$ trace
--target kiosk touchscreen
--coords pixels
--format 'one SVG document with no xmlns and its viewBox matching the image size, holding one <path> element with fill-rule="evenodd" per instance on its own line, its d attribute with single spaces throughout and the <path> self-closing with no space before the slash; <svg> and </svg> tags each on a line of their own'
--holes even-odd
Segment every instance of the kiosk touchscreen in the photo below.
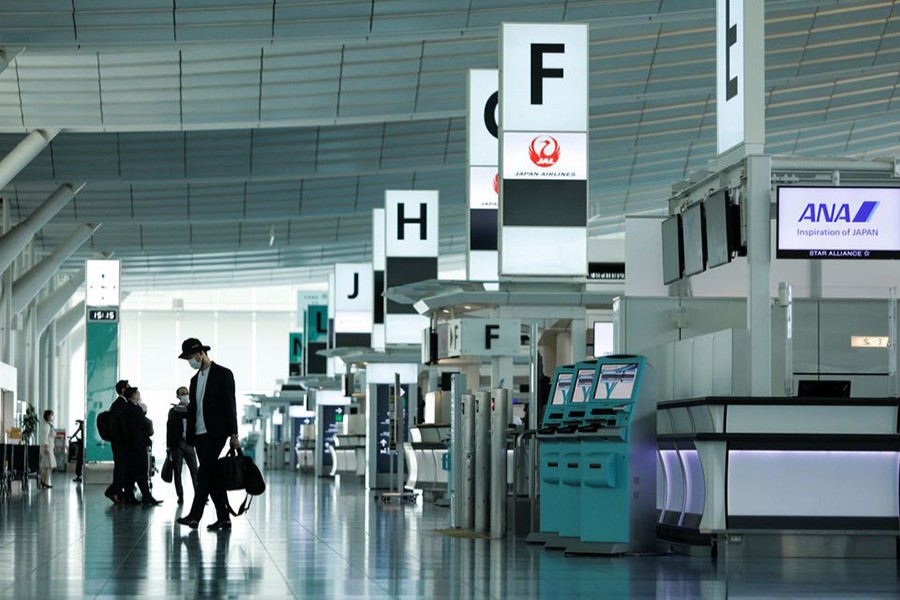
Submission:
<svg viewBox="0 0 900 600">
<path fill-rule="evenodd" d="M 566 407 L 564 420 L 568 423 L 577 426 L 581 424 L 586 415 L 587 405 L 591 400 L 593 396 L 598 374 L 598 361 L 593 360 L 576 363 L 574 371 L 573 387 L 570 401 Z"/>
<path fill-rule="evenodd" d="M 565 414 L 565 407 L 569 400 L 572 390 L 572 384 L 574 376 L 574 365 L 566 365 L 560 367 L 556 370 L 553 383 L 551 387 L 549 399 L 547 403 L 541 428 L 553 430 L 559 426 L 564 420 Z"/>
</svg>

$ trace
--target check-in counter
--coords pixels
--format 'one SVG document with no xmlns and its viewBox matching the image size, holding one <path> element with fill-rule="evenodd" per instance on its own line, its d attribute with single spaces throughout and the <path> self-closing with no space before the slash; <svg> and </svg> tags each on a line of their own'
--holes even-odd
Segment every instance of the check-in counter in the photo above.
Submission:
<svg viewBox="0 0 900 600">
<path fill-rule="evenodd" d="M 332 455 L 332 475 L 340 473 L 347 474 L 364 475 L 365 471 L 365 435 L 336 435 L 334 445 L 328 448 Z"/>
<path fill-rule="evenodd" d="M 404 449 L 409 471 L 408 487 L 434 492 L 444 492 L 447 488 L 447 472 L 443 468 L 444 455 L 448 452 L 450 426 L 443 424 L 421 424 L 410 429 L 410 441 L 404 444 Z"/>
<path fill-rule="evenodd" d="M 658 537 L 688 550 L 705 547 L 718 554 L 739 555 L 896 557 L 900 520 L 898 493 L 900 486 L 900 436 L 898 432 L 898 398 L 861 398 L 705 397 L 657 404 L 658 477 L 657 481 Z"/>
</svg>

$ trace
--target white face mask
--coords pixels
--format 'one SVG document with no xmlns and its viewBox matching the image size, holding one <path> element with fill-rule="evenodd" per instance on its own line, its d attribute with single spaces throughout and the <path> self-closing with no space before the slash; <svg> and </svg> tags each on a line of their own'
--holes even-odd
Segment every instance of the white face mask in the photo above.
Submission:
<svg viewBox="0 0 900 600">
<path fill-rule="evenodd" d="M 185 405 L 189 404 L 189 395 L 182 395 L 178 397 L 181 404 Z"/>
<path fill-rule="evenodd" d="M 201 366 L 201 362 L 195 358 L 193 357 L 188 360 L 190 367 L 196 370 L 199 370 Z"/>
</svg>

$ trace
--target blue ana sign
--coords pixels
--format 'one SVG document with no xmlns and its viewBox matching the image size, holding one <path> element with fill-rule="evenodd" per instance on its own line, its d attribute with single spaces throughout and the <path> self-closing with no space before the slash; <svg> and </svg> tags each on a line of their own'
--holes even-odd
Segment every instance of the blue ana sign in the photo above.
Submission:
<svg viewBox="0 0 900 600">
<path fill-rule="evenodd" d="M 900 258 L 900 188 L 865 188 L 780 186 L 777 192 L 778 209 L 777 228 L 777 258 L 889 259 Z"/>
</svg>

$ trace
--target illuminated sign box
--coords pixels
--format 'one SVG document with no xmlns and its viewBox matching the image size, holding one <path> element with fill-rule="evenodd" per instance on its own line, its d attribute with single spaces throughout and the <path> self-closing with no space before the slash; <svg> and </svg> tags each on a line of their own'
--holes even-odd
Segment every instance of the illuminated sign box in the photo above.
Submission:
<svg viewBox="0 0 900 600">
<path fill-rule="evenodd" d="M 776 258 L 835 259 L 900 259 L 900 188 L 852 187 L 815 187 L 781 186 L 777 188 L 777 235 Z"/>
</svg>

